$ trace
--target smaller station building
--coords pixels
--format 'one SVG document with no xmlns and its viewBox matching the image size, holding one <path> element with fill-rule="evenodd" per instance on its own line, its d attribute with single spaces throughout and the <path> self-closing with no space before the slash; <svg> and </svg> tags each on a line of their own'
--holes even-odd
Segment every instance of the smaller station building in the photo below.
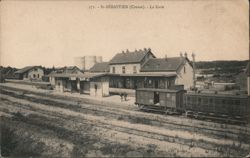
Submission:
<svg viewBox="0 0 250 158">
<path fill-rule="evenodd" d="M 96 96 L 101 97 L 108 96 L 109 94 L 109 80 L 105 73 L 88 73 L 90 72 L 83 73 L 80 69 L 75 66 L 69 66 L 71 67 L 66 67 L 60 68 L 50 73 L 48 76 L 50 78 L 50 82 L 53 87 L 54 87 L 56 91 L 63 92 L 67 92 L 84 94 L 88 94 L 91 96 Z"/>
</svg>

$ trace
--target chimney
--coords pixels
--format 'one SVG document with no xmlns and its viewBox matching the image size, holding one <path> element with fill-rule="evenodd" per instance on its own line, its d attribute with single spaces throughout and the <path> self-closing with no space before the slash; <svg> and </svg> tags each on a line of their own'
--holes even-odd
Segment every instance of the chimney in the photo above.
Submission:
<svg viewBox="0 0 250 158">
<path fill-rule="evenodd" d="M 188 56 L 187 52 L 186 51 L 184 55 L 186 59 Z"/>
<path fill-rule="evenodd" d="M 167 53 L 165 56 L 165 61 L 167 61 Z"/>
<path fill-rule="evenodd" d="M 151 48 L 148 48 L 148 51 L 151 51 Z"/>
<path fill-rule="evenodd" d="M 181 51 L 180 53 L 180 57 L 183 57 L 183 53 Z"/>
<path fill-rule="evenodd" d="M 135 48 L 135 52 L 138 52 L 137 48 L 136 50 Z"/>
<path fill-rule="evenodd" d="M 192 53 L 192 57 L 193 69 L 193 85 L 195 89 L 196 85 L 196 80 L 195 76 L 196 70 L 195 59 L 195 55 L 196 54 Z"/>
<path fill-rule="evenodd" d="M 147 51 L 146 47 L 145 49 L 144 47 L 144 51 Z"/>
<path fill-rule="evenodd" d="M 143 49 L 139 49 L 140 53 L 142 50 Z"/>
<path fill-rule="evenodd" d="M 129 50 L 127 48 L 126 53 L 129 53 Z"/>
<path fill-rule="evenodd" d="M 122 53 L 125 53 L 123 50 Z"/>
</svg>

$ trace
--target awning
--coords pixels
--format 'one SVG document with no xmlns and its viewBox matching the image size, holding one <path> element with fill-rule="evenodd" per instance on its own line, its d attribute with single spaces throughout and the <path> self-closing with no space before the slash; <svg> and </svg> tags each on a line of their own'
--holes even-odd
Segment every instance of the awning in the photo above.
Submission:
<svg viewBox="0 0 250 158">
<path fill-rule="evenodd" d="M 146 74 L 142 73 L 144 74 L 107 74 L 110 76 L 117 76 L 132 77 L 175 77 L 178 75 L 174 74 Z"/>
<path fill-rule="evenodd" d="M 85 80 L 89 80 L 91 78 L 101 77 L 107 75 L 104 73 L 92 73 L 76 74 L 72 74 L 60 73 L 62 74 L 58 73 L 52 73 L 54 74 L 50 74 L 46 76 L 51 77 L 65 78 L 69 78 L 71 80 L 76 80 L 76 78 L 78 78 L 83 81 Z"/>
</svg>

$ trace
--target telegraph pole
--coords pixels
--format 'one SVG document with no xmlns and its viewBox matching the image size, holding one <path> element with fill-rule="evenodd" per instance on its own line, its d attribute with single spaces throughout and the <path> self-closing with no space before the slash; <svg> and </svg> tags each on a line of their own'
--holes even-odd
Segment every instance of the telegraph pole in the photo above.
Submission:
<svg viewBox="0 0 250 158">
<path fill-rule="evenodd" d="M 193 87 L 196 88 L 196 81 L 195 74 L 196 70 L 195 61 L 195 55 L 196 54 L 192 53 L 193 67 Z"/>
</svg>

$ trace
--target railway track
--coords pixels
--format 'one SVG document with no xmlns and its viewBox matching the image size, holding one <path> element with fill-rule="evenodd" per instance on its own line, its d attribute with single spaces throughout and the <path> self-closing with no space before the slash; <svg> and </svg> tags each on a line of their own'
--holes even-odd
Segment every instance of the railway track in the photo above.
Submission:
<svg viewBox="0 0 250 158">
<path fill-rule="evenodd" d="M 123 110 L 136 111 L 140 111 L 139 108 L 128 106 L 113 105 L 109 105 L 109 103 L 101 102 L 103 101 L 96 102 L 90 99 L 73 97 L 65 96 L 60 96 L 52 94 L 43 93 L 39 92 L 34 92 L 30 90 L 19 89 L 11 87 L 0 85 L 0 87 L 1 87 L 6 90 L 7 88 L 9 91 L 16 92 L 20 92 L 20 94 L 31 94 L 34 96 L 36 95 L 40 97 L 43 96 L 43 97 L 57 99 L 57 101 L 65 102 L 69 101 L 73 101 L 72 102 L 68 104 L 72 104 L 71 103 L 75 104 L 79 102 L 80 103 L 90 104 L 93 105 L 98 106 L 99 104 L 101 108 L 105 105 L 105 109 L 112 108 L 112 110 L 116 109 Z M 166 120 L 169 122 L 179 124 L 180 122 L 183 123 L 182 121 L 187 119 L 184 115 L 184 119 L 183 116 L 172 117 L 174 119 L 168 120 L 171 116 L 168 115 L 168 117 L 161 117 L 160 120 Z M 223 119 L 217 118 L 217 117 L 212 121 L 214 126 L 217 122 L 219 126 L 217 126 L 213 129 L 220 129 L 219 125 L 220 127 L 223 123 L 227 126 L 234 125 L 229 122 L 223 122 Z M 197 125 L 202 124 L 202 128 L 204 128 L 205 122 L 211 122 L 211 119 L 207 119 L 200 121 L 198 120 L 200 119 L 191 119 L 194 125 L 195 123 L 196 127 Z M 248 124 L 242 124 L 241 127 L 245 127 L 249 129 L 247 130 L 250 130 L 250 125 Z M 240 126 L 231 126 L 231 128 L 236 129 Z M 144 114 L 141 113 L 140 115 L 144 115 L 148 116 L 148 115 L 144 113 Z M 210 123 L 207 127 L 210 128 L 212 128 L 211 127 Z M 159 115 L 156 117 L 160 117 Z M 240 123 L 242 122 L 238 120 Z M 221 129 L 225 129 L 223 128 L 225 127 L 221 128 Z M 182 118 L 182 119 L 179 118 L 183 117 Z"/>
<path fill-rule="evenodd" d="M 200 131 L 202 134 L 206 134 L 211 135 L 211 133 L 218 138 L 220 138 L 224 136 L 236 139 L 238 139 L 239 134 L 243 135 L 243 137 L 250 138 L 249 131 L 249 127 L 242 128 L 238 128 L 234 126 L 227 125 L 229 129 L 224 129 L 220 127 L 208 127 L 204 125 L 197 125 L 194 121 L 194 125 L 190 125 L 183 123 L 174 122 L 163 117 L 159 117 L 150 118 L 151 114 L 147 114 L 140 112 L 123 109 L 118 109 L 110 106 L 106 107 L 100 105 L 96 105 L 80 104 L 82 102 L 76 101 L 70 101 L 63 99 L 62 100 L 58 99 L 54 99 L 48 96 L 44 96 L 25 94 L 9 90 L 7 92 L 10 95 L 20 98 L 24 98 L 31 101 L 36 102 L 41 102 L 48 105 L 61 107 L 80 112 L 93 114 L 101 116 L 104 115 L 110 118 L 114 118 L 126 120 L 131 122 L 135 122 L 145 124 L 153 124 L 157 126 L 163 127 L 174 130 L 185 130 L 191 132 L 196 132 Z M 3 89 L 1 93 L 6 93 Z"/>
<path fill-rule="evenodd" d="M 97 127 L 108 129 L 110 130 L 115 128 L 116 130 L 116 132 L 123 132 L 129 134 L 137 135 L 139 136 L 143 136 L 147 138 L 148 138 L 147 135 L 150 135 L 151 139 L 161 138 L 159 140 L 161 141 L 172 140 L 170 139 L 174 140 L 173 137 L 165 136 L 167 135 L 162 135 L 154 133 L 147 132 L 143 131 L 137 131 L 134 129 L 129 128 L 115 127 L 108 124 L 103 123 L 105 122 L 99 122 L 97 125 L 97 122 L 95 122 L 91 125 L 99 126 Z M 178 144 L 184 145 L 186 140 L 184 139 L 174 139 L 178 141 L 174 143 L 180 143 Z M 46 103 L 51 106 L 55 106 L 54 105 L 50 105 L 44 97 L 41 102 L 44 103 Z M 42 110 L 40 108 L 39 113 L 48 114 L 48 112 L 44 111 L 40 111 Z M 103 112 L 99 110 L 101 109 L 96 108 L 98 109 L 90 109 L 93 110 L 96 112 Z M 34 102 L 37 102 L 39 98 L 35 97 L 35 100 L 31 100 Z M 54 116 L 56 114 L 54 113 L 53 112 L 48 115 Z M 65 116 L 61 115 L 57 117 L 63 118 Z M 72 116 L 70 116 L 70 118 L 64 118 L 67 120 L 71 118 L 72 119 Z M 23 108 L 25 106 L 27 107 L 27 105 L 22 105 L 21 107 Z M 200 146 L 204 148 L 204 145 L 201 145 L 201 142 L 199 146 Z M 38 111 L 38 109 L 33 109 L 33 111 Z M 32 109 L 32 108 L 28 106 L 28 109 Z M 83 107 L 80 107 L 76 109 L 78 110 L 80 110 L 78 109 Z M 19 96 L 18 95 L 17 93 L 15 97 Z M 209 145 L 212 147 L 214 144 Z M 102 113 L 106 115 L 108 113 Z M 88 124 L 91 124 L 91 122 L 88 122 Z M 22 96 L 23 96 L 23 94 L 19 94 Z M 71 105 L 67 104 L 69 105 L 67 106 L 73 106 Z M 78 112 L 82 112 L 84 111 L 80 111 Z M 87 108 L 83 109 L 86 110 L 86 109 Z M 193 142 L 194 144 L 196 143 L 194 142 Z M 29 98 L 24 98 L 27 99 Z M 30 95 L 29 97 L 31 97 Z M 61 102 L 60 104 L 62 104 Z M 65 108 L 64 106 L 63 108 Z M 77 119 L 76 117 L 75 119 Z M 206 149 L 208 149 L 207 147 Z M 9 94 L 10 96 L 10 93 Z M 132 131 L 134 132 L 131 132 Z M 140 133 L 141 132 L 143 133 Z"/>
<path fill-rule="evenodd" d="M 113 131 L 113 133 L 117 133 L 118 132 L 136 136 L 145 138 L 150 139 L 167 142 L 172 143 L 178 144 L 188 148 L 188 146 L 192 146 L 197 148 L 201 147 L 200 148 L 208 150 L 214 150 L 214 144 L 210 144 L 207 142 L 197 142 L 194 140 L 188 144 L 188 140 L 187 140 L 180 138 L 177 139 L 173 137 L 171 137 L 167 135 L 144 131 L 133 129 L 135 128 L 128 128 L 119 126 L 111 125 L 107 123 L 96 121 L 92 121 L 82 118 L 71 116 L 67 116 L 63 114 L 56 113 L 43 110 L 39 109 L 35 109 L 28 105 L 29 104 L 25 104 L 20 106 L 24 108 L 24 109 L 29 110 L 30 110 L 36 113 L 43 114 L 44 116 L 51 117 L 61 119 L 62 122 L 68 122 L 69 126 L 70 124 L 74 124 L 75 127 L 77 123 L 78 128 L 84 128 L 88 125 L 95 126 L 95 128 L 98 128 L 98 131 L 103 131 L 103 133 L 107 130 Z M 54 127 L 58 125 L 52 123 L 55 122 L 59 123 L 58 122 L 58 120 L 56 121 L 53 119 L 52 119 L 49 122 L 53 124 Z M 225 149 L 228 146 L 224 146 Z M 220 147 L 223 148 L 223 145 Z M 11 106 L 13 105 L 8 105 Z"/>
</svg>

